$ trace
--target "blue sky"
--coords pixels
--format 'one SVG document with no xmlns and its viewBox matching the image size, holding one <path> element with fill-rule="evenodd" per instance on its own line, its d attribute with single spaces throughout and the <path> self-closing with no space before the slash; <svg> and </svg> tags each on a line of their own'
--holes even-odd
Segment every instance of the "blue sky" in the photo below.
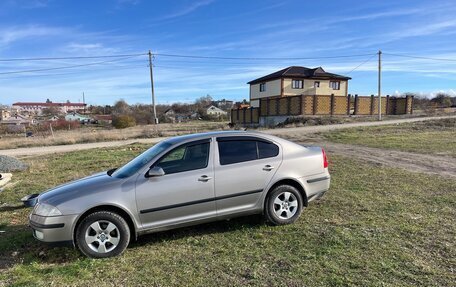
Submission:
<svg viewBox="0 0 456 287">
<path fill-rule="evenodd" d="M 208 56 L 237 57 L 312 58 L 345 55 L 364 55 L 359 57 L 328 59 L 263 60 L 223 60 L 179 58 L 156 56 L 154 60 L 154 72 L 157 102 L 163 104 L 178 102 L 190 102 L 209 93 L 213 98 L 240 100 L 248 97 L 248 81 L 291 65 L 311 67 L 321 66 L 327 71 L 351 76 L 349 93 L 375 94 L 377 89 L 376 58 L 364 54 L 374 54 L 380 49 L 384 52 L 383 77 L 383 92 L 390 94 L 409 92 L 432 94 L 441 91 L 456 95 L 456 19 L 456 3 L 452 1 L 320 1 L 278 0 L 248 1 L 226 0 L 162 1 L 128 0 L 72 1 L 45 0 L 1 0 L 0 5 L 0 60 L 12 58 L 89 56 L 144 53 L 151 49 L 154 53 Z M 130 103 L 150 103 L 150 86 L 147 55 L 129 58 L 122 58 L 106 63 L 106 59 L 94 59 L 0 62 L 0 103 L 9 104 L 18 101 L 43 101 L 49 98 L 54 101 L 81 101 L 83 91 L 89 104 L 112 104 L 121 97 Z M 1 73 L 96 63 L 101 61 L 105 63 L 76 68 L 28 73 L 6 74 Z M 455 61 L 441 61 L 393 56 L 386 53 L 451 59 Z"/>
</svg>

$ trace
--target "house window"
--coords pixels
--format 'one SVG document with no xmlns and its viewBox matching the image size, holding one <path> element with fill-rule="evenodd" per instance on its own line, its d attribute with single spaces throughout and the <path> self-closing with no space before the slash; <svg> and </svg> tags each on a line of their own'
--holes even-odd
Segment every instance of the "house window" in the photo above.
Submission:
<svg viewBox="0 0 456 287">
<path fill-rule="evenodd" d="M 314 83 L 314 87 L 317 88 L 321 87 L 320 86 L 320 81 L 315 81 Z"/>
<path fill-rule="evenodd" d="M 295 89 L 302 89 L 303 87 L 303 80 L 292 80 L 292 88 Z"/>
<path fill-rule="evenodd" d="M 338 81 L 330 81 L 330 88 L 332 88 L 334 90 L 340 90 L 340 82 Z"/>
<path fill-rule="evenodd" d="M 259 91 L 261 92 L 265 92 L 266 90 L 266 83 L 260 83 L 259 87 Z"/>
</svg>

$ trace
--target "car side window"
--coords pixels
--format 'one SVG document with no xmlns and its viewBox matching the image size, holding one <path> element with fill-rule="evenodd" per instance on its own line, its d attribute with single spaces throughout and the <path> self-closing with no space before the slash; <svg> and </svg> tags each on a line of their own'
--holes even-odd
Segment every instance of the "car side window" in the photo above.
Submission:
<svg viewBox="0 0 456 287">
<path fill-rule="evenodd" d="M 257 159 L 257 146 L 255 141 L 222 141 L 218 143 L 220 159 L 220 164 L 223 165 L 231 164 L 241 162 L 249 161 Z"/>
<path fill-rule="evenodd" d="M 208 164 L 210 147 L 210 142 L 204 142 L 206 143 L 190 144 L 180 146 L 176 148 L 169 152 L 156 163 L 155 166 L 159 166 L 164 170 L 165 174 L 170 174 L 194 170 L 205 168 L 209 165 Z"/>
<path fill-rule="evenodd" d="M 257 143 L 258 145 L 258 154 L 260 159 L 274 157 L 278 155 L 279 153 L 279 147 L 273 143 L 263 142 L 261 141 Z"/>
<path fill-rule="evenodd" d="M 242 140 L 229 139 L 231 140 L 218 140 L 219 157 L 221 165 L 225 165 L 249 161 L 266 158 L 274 157 L 279 154 L 279 147 L 273 143 L 254 139 L 246 140 L 242 139 Z"/>
</svg>

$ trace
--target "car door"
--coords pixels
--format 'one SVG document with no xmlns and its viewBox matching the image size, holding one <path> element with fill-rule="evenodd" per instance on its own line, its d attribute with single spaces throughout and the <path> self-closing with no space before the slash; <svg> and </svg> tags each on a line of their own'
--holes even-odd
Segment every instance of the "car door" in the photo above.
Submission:
<svg viewBox="0 0 456 287">
<path fill-rule="evenodd" d="M 154 228 L 188 222 L 201 220 L 216 216 L 216 211 L 214 199 L 214 190 L 213 149 L 211 139 L 205 139 L 184 144 L 176 147 L 154 163 L 153 167 L 161 167 L 165 175 L 146 178 L 143 174 L 139 176 L 136 185 L 136 199 L 141 221 L 145 229 Z"/>
<path fill-rule="evenodd" d="M 222 216 L 227 214 L 245 211 L 255 208 L 263 190 L 270 182 L 282 161 L 282 153 L 279 145 L 271 141 L 260 138 L 248 136 L 217 137 L 217 151 L 214 164 L 215 168 L 215 187 L 217 215 Z"/>
</svg>

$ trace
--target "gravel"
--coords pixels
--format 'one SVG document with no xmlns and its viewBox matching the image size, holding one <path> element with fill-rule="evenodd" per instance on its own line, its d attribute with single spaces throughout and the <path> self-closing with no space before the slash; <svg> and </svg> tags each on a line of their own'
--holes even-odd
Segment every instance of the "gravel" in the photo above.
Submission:
<svg viewBox="0 0 456 287">
<path fill-rule="evenodd" d="M 15 158 L 3 155 L 0 155 L 0 172 L 4 172 L 21 171 L 26 169 L 27 165 L 24 163 Z"/>
</svg>

